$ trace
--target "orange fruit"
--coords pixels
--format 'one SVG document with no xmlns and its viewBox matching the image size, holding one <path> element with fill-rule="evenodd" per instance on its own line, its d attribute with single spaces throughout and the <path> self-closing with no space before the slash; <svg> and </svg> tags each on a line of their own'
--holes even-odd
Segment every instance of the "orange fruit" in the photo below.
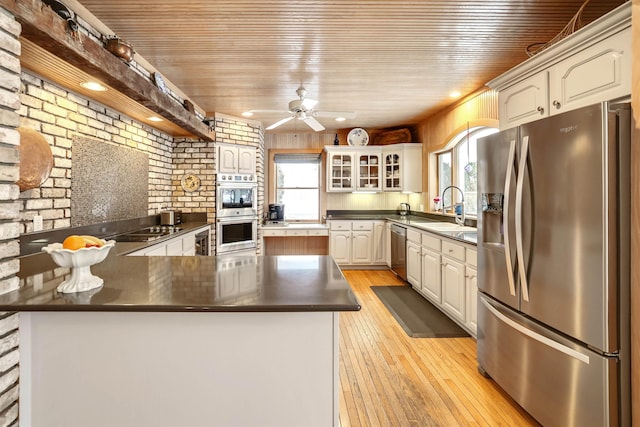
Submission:
<svg viewBox="0 0 640 427">
<path fill-rule="evenodd" d="M 71 235 L 66 238 L 63 242 L 63 247 L 64 249 L 75 250 L 82 248 L 84 248 L 86 245 L 85 239 L 80 236 L 75 235 Z"/>
</svg>

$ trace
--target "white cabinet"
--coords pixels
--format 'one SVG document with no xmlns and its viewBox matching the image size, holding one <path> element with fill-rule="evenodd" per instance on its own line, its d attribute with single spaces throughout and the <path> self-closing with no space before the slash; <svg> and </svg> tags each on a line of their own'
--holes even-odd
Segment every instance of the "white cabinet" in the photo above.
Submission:
<svg viewBox="0 0 640 427">
<path fill-rule="evenodd" d="M 422 144 L 409 144 L 394 144 L 386 146 L 382 149 L 383 163 L 383 191 L 422 192 Z"/>
<path fill-rule="evenodd" d="M 631 38 L 631 6 L 629 2 L 575 33 L 541 52 L 488 83 L 490 87 L 498 91 L 500 129 L 505 129 L 545 117 L 604 101 L 627 96 L 631 93 L 631 68 L 632 61 Z"/>
<path fill-rule="evenodd" d="M 371 241 L 372 249 L 372 259 L 373 263 L 378 264 L 386 264 L 387 260 L 387 245 L 385 244 L 386 230 L 386 221 L 374 221 L 374 226 L 372 242 Z"/>
<path fill-rule="evenodd" d="M 466 294 L 465 267 L 463 263 L 442 255 L 442 307 L 454 317 L 461 322 L 466 322 L 465 314 L 466 312 Z"/>
<path fill-rule="evenodd" d="M 617 34 L 570 57 L 499 92 L 499 111 L 500 125 L 502 129 L 509 128 L 545 117 L 596 103 L 629 95 L 631 91 L 631 43 L 630 30 Z"/>
<path fill-rule="evenodd" d="M 330 235 L 329 248 L 329 252 L 338 264 L 351 264 L 351 231 L 335 231 L 331 230 L 329 234 Z"/>
<path fill-rule="evenodd" d="M 465 276 L 466 280 L 467 298 L 467 309 L 466 324 L 469 329 L 473 331 L 477 331 L 477 254 L 477 250 L 468 248 L 466 250 L 466 263 L 467 263 Z"/>
<path fill-rule="evenodd" d="M 355 174 L 354 161 L 355 155 L 353 152 L 337 151 L 333 151 L 327 150 L 328 154 L 327 159 L 327 192 L 353 191 L 355 188 Z"/>
<path fill-rule="evenodd" d="M 368 264 L 372 262 L 372 231 L 352 231 L 352 237 L 351 264 Z"/>
<path fill-rule="evenodd" d="M 326 146 L 327 158 L 327 191 L 332 192 L 375 191 L 373 192 L 387 191 L 422 192 L 422 144 L 409 144 L 395 144 L 382 147 L 374 147 Z"/>
<path fill-rule="evenodd" d="M 475 337 L 477 332 L 477 253 L 476 249 L 452 239 L 441 237 L 434 233 L 422 231 L 409 227 L 407 231 L 407 281 L 423 296 Z"/>
<path fill-rule="evenodd" d="M 442 302 L 441 277 L 441 256 L 439 252 L 428 248 L 421 248 L 422 262 L 422 279 L 421 288 L 423 293 L 432 301 L 439 304 Z"/>
<path fill-rule="evenodd" d="M 420 288 L 421 286 L 422 263 L 421 254 L 421 247 L 416 243 L 407 240 L 406 255 L 406 269 L 407 281 L 415 287 Z"/>
<path fill-rule="evenodd" d="M 467 266 L 465 280 L 466 280 L 467 298 L 467 310 L 466 323 L 468 327 L 474 331 L 477 331 L 477 269 L 472 267 Z"/>
<path fill-rule="evenodd" d="M 195 256 L 195 235 L 200 233 L 206 230 L 210 232 L 210 226 L 202 227 L 176 237 L 165 240 L 157 244 L 152 245 L 126 255 L 133 256 Z"/>
<path fill-rule="evenodd" d="M 386 261 L 384 253 L 384 221 L 361 221 L 331 220 L 329 223 L 329 254 L 334 257 L 338 264 L 347 265 L 384 265 Z"/>
<path fill-rule="evenodd" d="M 381 191 L 382 187 L 381 168 L 382 170 L 381 153 L 378 151 L 373 152 L 367 151 L 365 152 L 360 152 L 356 153 L 357 171 L 356 190 L 363 191 Z"/>
<path fill-rule="evenodd" d="M 549 107 L 548 92 L 548 73 L 545 71 L 534 75 L 518 83 L 499 92 L 499 109 L 500 127 L 504 129 L 517 126 L 524 123 L 536 120 L 540 118 L 548 116 Z"/>
<path fill-rule="evenodd" d="M 592 104 L 625 96 L 631 93 L 631 28 L 614 35 L 552 66 L 549 71 L 550 115 L 575 109 Z"/>
<path fill-rule="evenodd" d="M 222 174 L 226 173 L 233 174 L 256 174 L 256 151 L 255 147 L 237 145 L 223 144 L 218 144 L 217 173 Z"/>
</svg>

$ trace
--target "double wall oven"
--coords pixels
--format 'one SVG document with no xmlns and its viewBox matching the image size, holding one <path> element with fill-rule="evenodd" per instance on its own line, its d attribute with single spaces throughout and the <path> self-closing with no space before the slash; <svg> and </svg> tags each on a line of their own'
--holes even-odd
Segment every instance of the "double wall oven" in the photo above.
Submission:
<svg viewBox="0 0 640 427">
<path fill-rule="evenodd" d="M 224 174 L 218 176 L 216 188 L 216 254 L 249 253 L 257 247 L 258 212 L 257 205 L 257 184 L 254 175 L 241 174 L 237 175 Z"/>
</svg>

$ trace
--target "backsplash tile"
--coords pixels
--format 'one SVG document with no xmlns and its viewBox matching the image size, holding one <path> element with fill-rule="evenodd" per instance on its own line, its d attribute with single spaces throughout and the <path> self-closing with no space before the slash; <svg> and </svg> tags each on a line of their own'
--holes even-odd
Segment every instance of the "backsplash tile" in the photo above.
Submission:
<svg viewBox="0 0 640 427">
<path fill-rule="evenodd" d="M 72 153 L 71 206 L 71 225 L 75 227 L 98 223 L 146 216 L 148 209 L 149 154 L 124 146 L 120 146 L 82 137 L 76 137 L 73 142 Z"/>
</svg>

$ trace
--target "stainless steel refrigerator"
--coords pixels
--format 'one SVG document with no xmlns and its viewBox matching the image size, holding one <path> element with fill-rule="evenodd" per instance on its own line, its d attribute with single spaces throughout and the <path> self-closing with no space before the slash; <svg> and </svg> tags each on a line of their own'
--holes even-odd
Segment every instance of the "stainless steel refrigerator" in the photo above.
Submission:
<svg viewBox="0 0 640 427">
<path fill-rule="evenodd" d="M 481 139 L 478 144 L 478 189 L 481 212 L 478 223 L 478 327 L 477 354 L 480 371 L 493 379 L 517 402 L 544 426 L 630 426 L 630 254 L 630 147 L 632 119 L 629 103 L 602 103 L 540 120 Z"/>
</svg>

